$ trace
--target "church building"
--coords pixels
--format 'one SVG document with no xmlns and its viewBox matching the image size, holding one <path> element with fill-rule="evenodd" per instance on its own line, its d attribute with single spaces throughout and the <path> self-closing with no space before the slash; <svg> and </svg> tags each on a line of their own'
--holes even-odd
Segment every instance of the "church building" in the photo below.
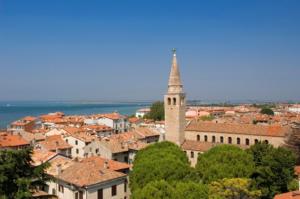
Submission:
<svg viewBox="0 0 300 199">
<path fill-rule="evenodd" d="M 205 122 L 196 120 L 188 122 L 185 120 L 186 104 L 186 96 L 183 90 L 183 85 L 181 81 L 178 63 L 177 60 L 176 50 L 173 49 L 172 63 L 168 86 L 168 90 L 164 98 L 165 120 L 165 140 L 175 143 L 181 147 L 186 153 L 193 167 L 196 164 L 199 152 L 200 154 L 219 144 L 231 144 L 242 148 L 246 148 L 260 141 L 263 142 L 269 143 L 276 147 L 284 145 L 284 140 L 287 134 L 291 133 L 291 128 L 287 126 L 278 126 L 266 125 L 268 126 L 249 124 L 227 123 L 221 123 Z"/>
</svg>

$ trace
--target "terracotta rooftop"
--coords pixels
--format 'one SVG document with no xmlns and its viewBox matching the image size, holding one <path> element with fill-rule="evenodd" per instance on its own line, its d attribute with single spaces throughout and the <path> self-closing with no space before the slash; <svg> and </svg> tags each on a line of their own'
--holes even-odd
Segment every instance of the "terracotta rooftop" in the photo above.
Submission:
<svg viewBox="0 0 300 199">
<path fill-rule="evenodd" d="M 239 124 L 219 123 L 207 122 L 193 121 L 186 127 L 186 131 L 210 132 L 221 133 L 243 134 L 248 135 L 268 136 L 277 137 L 283 137 L 288 133 L 290 132 L 290 128 L 286 126 L 284 127 L 278 125 L 266 126 L 261 125 L 245 124 Z"/>
<path fill-rule="evenodd" d="M 32 160 L 32 165 L 37 166 L 48 161 L 57 155 L 57 153 L 45 150 L 43 150 L 35 149 L 34 151 L 33 149 Z"/>
<path fill-rule="evenodd" d="M 64 181 L 75 185 L 80 187 L 84 187 L 111 180 L 123 177 L 127 176 L 126 175 L 126 174 L 101 167 L 99 166 L 99 162 L 95 160 L 91 159 L 90 160 L 77 162 L 63 170 L 62 170 L 61 174 L 55 176 L 58 178 Z"/>
<path fill-rule="evenodd" d="M 49 161 L 50 165 L 49 169 L 48 167 L 46 171 L 49 175 L 56 176 L 57 174 L 57 166 L 59 165 L 61 166 L 61 170 L 65 170 L 66 169 L 75 163 L 75 161 L 74 161 L 69 158 L 59 155 L 58 155 Z"/>
<path fill-rule="evenodd" d="M 64 141 L 60 135 L 55 135 L 47 137 L 46 138 L 46 139 L 38 144 L 42 145 L 45 149 L 49 150 L 53 150 L 51 151 L 58 149 L 65 149 L 72 148 L 72 146 L 68 144 L 68 143 Z"/>
<path fill-rule="evenodd" d="M 284 194 L 279 194 L 275 195 L 274 199 L 300 199 L 300 191 L 291 191 L 293 192 L 282 193 Z"/>
<path fill-rule="evenodd" d="M 143 141 L 139 141 L 137 136 L 135 133 L 131 132 L 128 132 L 124 133 L 112 135 L 110 138 L 105 138 L 100 141 L 103 145 L 110 149 L 112 153 L 116 153 L 125 152 L 129 150 L 130 149 L 139 150 L 147 146 L 147 144 L 142 142 Z"/>
<path fill-rule="evenodd" d="M 116 120 L 121 119 L 126 117 L 116 112 L 112 113 L 109 113 L 103 114 L 100 116 L 114 120 Z"/>
<path fill-rule="evenodd" d="M 7 148 L 13 147 L 24 146 L 29 145 L 29 142 L 28 142 L 20 136 L 18 135 L 12 135 L 8 133 L 4 132 L 3 132 L 1 133 L 0 134 L 0 148 L 9 147 Z"/>
<path fill-rule="evenodd" d="M 191 140 L 185 140 L 181 147 L 183 150 L 187 150 L 196 151 L 205 152 L 214 147 L 215 146 L 220 145 L 223 143 L 219 143 L 203 142 Z M 250 146 L 243 145 L 239 145 L 231 144 L 233 145 L 241 148 L 244 149 L 248 148 Z"/>
<path fill-rule="evenodd" d="M 136 128 L 133 130 L 133 134 L 134 133 L 136 134 L 138 138 L 144 138 L 156 136 L 159 136 L 159 134 L 153 130 L 149 128 L 145 127 L 138 127 L 140 128 Z"/>
<path fill-rule="evenodd" d="M 79 133 L 74 133 L 69 136 L 71 136 L 82 141 L 87 143 L 90 142 L 92 142 L 95 138 L 96 140 L 96 137 L 86 134 L 88 133 L 82 132 L 77 132 Z"/>
<path fill-rule="evenodd" d="M 83 129 L 88 130 L 103 131 L 108 131 L 112 130 L 112 128 L 108 126 L 104 125 L 86 125 L 82 127 Z"/>
<path fill-rule="evenodd" d="M 89 162 L 94 162 L 97 166 L 99 168 L 104 168 L 105 166 L 105 161 L 107 161 L 108 165 L 108 169 L 115 171 L 121 171 L 119 170 L 129 169 L 131 165 L 124 163 L 112 160 L 108 160 L 99 156 L 93 156 L 91 157 L 85 158 L 80 161 L 80 162 L 84 163 Z"/>
</svg>

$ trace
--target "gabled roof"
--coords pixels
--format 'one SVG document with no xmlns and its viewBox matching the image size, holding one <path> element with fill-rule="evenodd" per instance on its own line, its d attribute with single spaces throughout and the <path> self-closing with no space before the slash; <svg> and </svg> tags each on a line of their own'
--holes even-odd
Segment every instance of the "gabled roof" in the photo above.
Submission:
<svg viewBox="0 0 300 199">
<path fill-rule="evenodd" d="M 51 151 L 58 149 L 65 149 L 72 148 L 72 146 L 70 145 L 62 139 L 61 135 L 55 135 L 47 137 L 46 138 L 46 139 L 38 144 L 42 145 L 45 149 L 49 150 L 53 150 Z"/>
<path fill-rule="evenodd" d="M 283 137 L 288 133 L 289 133 L 291 129 L 290 128 L 286 126 L 272 125 L 265 126 L 261 125 L 247 124 L 241 124 L 225 123 L 203 122 L 194 120 L 186 127 L 186 131 L 207 132 L 223 133 L 242 134 L 249 135 L 266 136 L 279 137 Z"/>
<path fill-rule="evenodd" d="M 34 149 L 36 150 L 33 150 L 32 159 L 32 165 L 37 166 L 43 163 L 47 162 L 51 159 L 57 155 L 57 153 L 45 150 L 38 149 Z"/>
<path fill-rule="evenodd" d="M 4 147 L 2 148 L 9 147 L 7 148 L 13 147 L 24 146 L 29 145 L 29 142 L 28 142 L 20 136 L 18 135 L 13 135 L 6 132 L 2 132 L 1 134 L 0 132 L 0 148 Z"/>
<path fill-rule="evenodd" d="M 109 169 L 101 167 L 101 163 L 100 159 L 89 159 L 77 162 L 76 162 L 72 165 L 63 170 L 62 170 L 61 174 L 55 176 L 58 178 L 64 181 L 75 185 L 80 187 L 84 187 L 92 185 L 99 183 L 108 181 L 124 177 L 126 176 L 126 174 Z"/>
</svg>

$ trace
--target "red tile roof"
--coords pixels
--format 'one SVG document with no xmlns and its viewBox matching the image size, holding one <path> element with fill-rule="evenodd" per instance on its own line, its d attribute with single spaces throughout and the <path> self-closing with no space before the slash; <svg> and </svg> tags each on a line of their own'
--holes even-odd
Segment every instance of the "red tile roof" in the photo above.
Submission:
<svg viewBox="0 0 300 199">
<path fill-rule="evenodd" d="M 28 142 L 21 137 L 22 136 L 16 135 L 12 135 L 8 133 L 4 132 L 2 133 L 0 133 L 0 148 L 11 148 L 20 146 L 24 146 L 29 145 L 29 142 Z"/>
<path fill-rule="evenodd" d="M 293 192 L 282 193 L 284 194 L 279 194 L 275 195 L 274 199 L 300 199 L 300 191 L 291 191 Z"/>
<path fill-rule="evenodd" d="M 52 136 L 46 137 L 45 141 L 40 142 L 39 144 L 43 146 L 45 149 L 53 151 L 53 150 L 60 149 L 65 149 L 72 148 L 72 146 L 70 145 L 61 138 L 61 135 L 54 135 Z"/>
<path fill-rule="evenodd" d="M 266 126 L 261 125 L 245 124 L 220 123 L 208 122 L 193 121 L 186 127 L 186 131 L 210 132 L 221 133 L 243 134 L 248 135 L 268 136 L 277 137 L 283 137 L 288 133 L 290 132 L 290 128 L 291 127 L 274 125 Z"/>
</svg>

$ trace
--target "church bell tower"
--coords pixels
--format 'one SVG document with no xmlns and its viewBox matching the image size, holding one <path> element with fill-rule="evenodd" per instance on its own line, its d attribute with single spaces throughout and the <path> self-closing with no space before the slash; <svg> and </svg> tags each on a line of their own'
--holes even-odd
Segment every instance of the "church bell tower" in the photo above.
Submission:
<svg viewBox="0 0 300 199">
<path fill-rule="evenodd" d="M 185 119 L 186 103 L 185 94 L 183 91 L 183 86 L 181 82 L 180 74 L 179 69 L 177 62 L 176 51 L 177 50 L 173 49 L 173 53 L 171 70 L 169 78 L 167 94 L 164 96 L 165 118 L 165 127 L 166 133 L 165 140 L 173 142 L 177 144 L 177 145 L 181 145 L 184 140 L 184 132 L 186 123 Z"/>
</svg>

